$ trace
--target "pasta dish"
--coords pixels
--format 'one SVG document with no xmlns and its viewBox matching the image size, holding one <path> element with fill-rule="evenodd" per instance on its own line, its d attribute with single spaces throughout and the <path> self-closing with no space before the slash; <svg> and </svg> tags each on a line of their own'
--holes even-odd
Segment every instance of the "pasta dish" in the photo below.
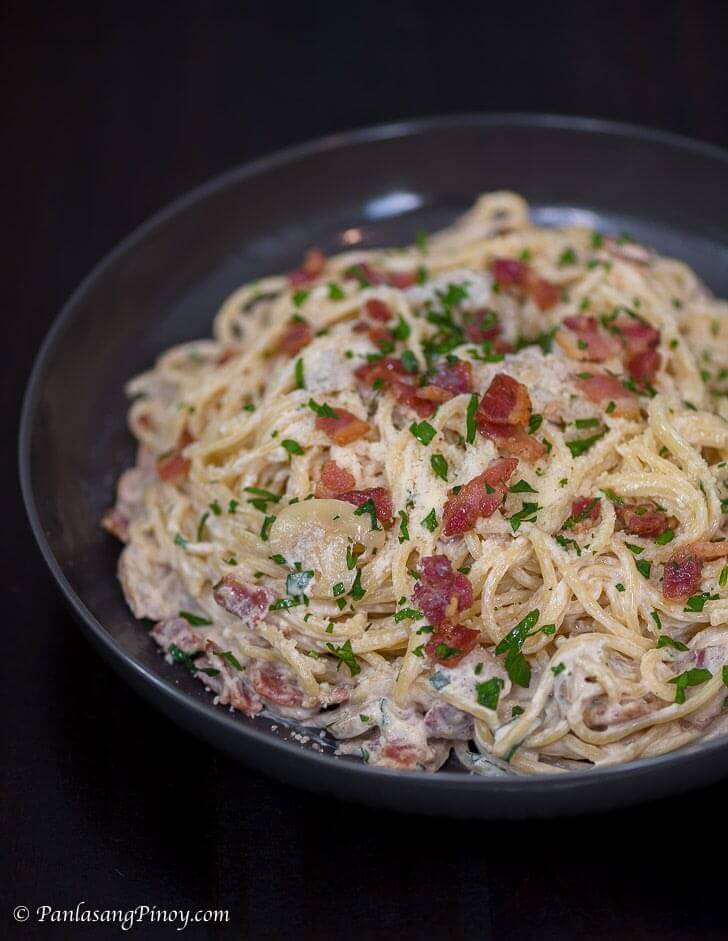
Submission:
<svg viewBox="0 0 728 941">
<path fill-rule="evenodd" d="M 728 730 L 728 303 L 716 300 L 684 263 L 659 256 L 627 235 L 580 228 L 542 228 L 529 223 L 527 203 L 514 193 L 485 194 L 452 226 L 401 249 L 350 250 L 330 258 L 311 248 L 298 269 L 242 286 L 223 303 L 214 320 L 213 337 L 164 351 L 152 369 L 128 382 L 129 426 L 139 445 L 137 464 L 123 474 L 103 526 L 126 543 L 118 563 L 121 585 L 134 617 L 153 620 L 152 636 L 167 658 L 200 679 L 220 704 L 253 717 L 263 710 L 334 737 L 338 752 L 380 767 L 435 771 L 452 755 L 469 771 L 483 774 L 564 772 L 662 754 Z"/>
</svg>

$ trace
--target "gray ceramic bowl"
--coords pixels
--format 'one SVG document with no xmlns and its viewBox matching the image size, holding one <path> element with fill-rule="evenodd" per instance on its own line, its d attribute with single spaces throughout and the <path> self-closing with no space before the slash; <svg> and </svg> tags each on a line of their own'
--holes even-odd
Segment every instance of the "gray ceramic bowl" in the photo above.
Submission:
<svg viewBox="0 0 728 941">
<path fill-rule="evenodd" d="M 241 760 L 307 789 L 403 810 L 463 817 L 521 817 L 579 813 L 637 802 L 716 780 L 728 770 L 728 740 L 716 740 L 666 756 L 602 770 L 532 778 L 484 779 L 450 766 L 432 776 L 377 769 L 296 743 L 286 727 L 263 718 L 251 720 L 215 707 L 201 685 L 163 660 L 142 624 L 134 621 L 125 605 L 114 573 L 119 548 L 99 527 L 99 517 L 111 501 L 115 476 L 132 461 L 133 445 L 125 425 L 124 380 L 148 366 L 159 352 L 174 343 L 209 334 L 212 315 L 225 296 L 243 281 L 292 267 L 311 243 L 331 253 L 342 248 L 341 233 L 354 225 L 364 228 L 366 246 L 412 242 L 416 230 L 441 227 L 466 208 L 480 191 L 508 188 L 525 195 L 542 225 L 582 221 L 609 231 L 628 230 L 660 251 L 686 260 L 718 295 L 728 296 L 728 154 L 716 148 L 663 133 L 600 121 L 528 115 L 483 115 L 415 121 L 338 135 L 273 155 L 228 173 L 174 203 L 130 236 L 89 275 L 66 304 L 38 355 L 25 400 L 20 441 L 21 482 L 29 519 L 44 558 L 89 639 L 138 692 L 181 725 Z"/>
</svg>

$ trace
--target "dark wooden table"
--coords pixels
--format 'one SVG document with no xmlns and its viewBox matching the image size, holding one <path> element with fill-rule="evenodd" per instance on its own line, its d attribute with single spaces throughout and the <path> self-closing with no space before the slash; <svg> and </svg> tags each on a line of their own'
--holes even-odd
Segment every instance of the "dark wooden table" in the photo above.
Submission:
<svg viewBox="0 0 728 941">
<path fill-rule="evenodd" d="M 363 4 L 188 3 L 104 6 L 86 11 L 55 2 L 4 4 L 0 26 L 3 74 L 2 118 L 5 364 L 0 376 L 5 417 L 3 536 L 0 543 L 3 580 L 2 781 L 2 937 L 118 937 L 119 928 L 13 923 L 15 905 L 130 909 L 143 903 L 165 909 L 229 909 L 231 923 L 224 929 L 188 927 L 184 937 L 293 938 L 717 938 L 726 936 L 724 864 L 726 785 L 609 816 L 547 822 L 467 823 L 405 817 L 322 799 L 278 784 L 234 763 L 184 733 L 142 703 L 90 649 L 65 610 L 29 536 L 15 476 L 17 408 L 36 348 L 63 300 L 92 265 L 145 217 L 185 190 L 230 166 L 284 145 L 340 129 L 412 115 L 471 110 L 536 110 L 612 117 L 659 126 L 728 145 L 728 17 L 724 3 L 686 2 L 587 4 L 447 4 L 427 13 L 421 3 Z M 135 928 L 138 937 L 172 935 L 159 926 Z"/>
</svg>

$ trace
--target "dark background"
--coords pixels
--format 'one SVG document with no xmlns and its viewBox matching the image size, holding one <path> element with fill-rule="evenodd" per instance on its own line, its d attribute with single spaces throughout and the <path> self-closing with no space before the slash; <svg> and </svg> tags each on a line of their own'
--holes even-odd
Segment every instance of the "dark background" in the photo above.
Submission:
<svg viewBox="0 0 728 941">
<path fill-rule="evenodd" d="M 420 3 L 213 3 L 101 4 L 92 10 L 59 3 L 3 5 L 0 20 L 3 287 L 6 359 L 0 374 L 3 404 L 7 407 L 0 562 L 3 575 L 2 780 L 3 936 L 119 937 L 116 930 L 13 925 L 10 913 L 17 904 L 130 908 L 143 903 L 166 908 L 228 908 L 228 930 L 187 930 L 183 937 L 300 938 L 378 937 L 487 938 L 725 938 L 725 785 L 606 816 L 549 822 L 469 823 L 405 817 L 322 799 L 275 783 L 226 759 L 181 731 L 143 704 L 92 651 L 65 611 L 27 530 L 15 476 L 17 409 L 35 351 L 56 312 L 78 281 L 124 235 L 172 198 L 225 169 L 276 148 L 346 128 L 411 116 L 460 111 L 529 110 L 617 118 L 678 131 L 728 145 L 727 4 L 692 2 L 442 4 L 431 9 Z M 164 936 L 166 931 L 146 925 L 136 936 Z"/>
</svg>

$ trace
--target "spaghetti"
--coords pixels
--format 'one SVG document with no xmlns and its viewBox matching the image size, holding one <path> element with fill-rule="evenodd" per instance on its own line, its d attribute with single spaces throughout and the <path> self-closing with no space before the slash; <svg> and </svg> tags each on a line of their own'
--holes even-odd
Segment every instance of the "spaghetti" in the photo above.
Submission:
<svg viewBox="0 0 728 941">
<path fill-rule="evenodd" d="M 340 751 L 382 766 L 436 771 L 453 752 L 467 769 L 480 773 L 551 773 L 657 755 L 727 730 L 728 636 L 728 304 L 713 299 L 685 264 L 658 256 L 632 240 L 580 228 L 546 229 L 529 224 L 526 202 L 512 193 L 484 195 L 454 226 L 404 249 L 353 251 L 329 258 L 312 249 L 296 271 L 243 286 L 224 302 L 214 321 L 214 338 L 177 346 L 161 355 L 154 369 L 130 381 L 129 427 L 139 443 L 138 465 L 123 474 L 104 526 L 125 542 L 118 569 L 125 596 L 135 616 L 156 621 L 151 634 L 167 654 L 203 680 L 221 702 L 252 716 L 264 709 L 333 735 Z"/>
</svg>

